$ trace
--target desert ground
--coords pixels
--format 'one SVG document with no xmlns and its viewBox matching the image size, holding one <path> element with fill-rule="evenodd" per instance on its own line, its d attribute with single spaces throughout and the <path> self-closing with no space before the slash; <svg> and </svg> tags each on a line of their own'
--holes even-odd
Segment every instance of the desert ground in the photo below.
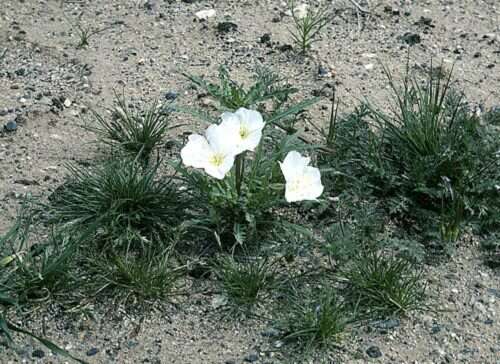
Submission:
<svg viewBox="0 0 500 364">
<path fill-rule="evenodd" d="M 319 124 L 327 122 L 333 86 L 341 100 L 341 109 L 350 110 L 359 101 L 369 97 L 383 106 L 389 98 L 383 65 L 399 76 L 403 73 L 408 59 L 410 70 L 424 71 L 435 65 L 453 66 L 453 84 L 464 91 L 473 110 L 480 112 L 500 104 L 500 3 L 494 0 L 379 0 L 361 1 L 337 0 L 328 2 L 333 15 L 305 58 L 288 47 L 292 41 L 288 30 L 293 26 L 285 2 L 277 0 L 16 0 L 2 0 L 0 10 L 0 126 L 5 129 L 0 133 L 0 233 L 5 233 L 14 221 L 25 194 L 47 198 L 65 179 L 67 162 L 91 162 L 99 153 L 95 136 L 83 127 L 92 121 L 90 109 L 103 111 L 112 104 L 115 90 L 139 102 L 175 95 L 177 104 L 210 110 L 214 105 L 192 87 L 183 72 L 214 80 L 220 65 L 224 65 L 239 82 L 248 83 L 256 66 L 270 67 L 298 89 L 296 99 L 319 96 L 321 100 L 305 113 Z M 424 364 L 459 363 L 500 364 L 500 277 L 497 271 L 483 264 L 477 239 L 472 237 L 464 240 L 451 259 L 439 265 L 428 265 L 424 268 L 430 309 L 399 319 L 392 319 L 353 329 L 341 343 L 321 358 L 289 359 L 265 321 L 252 318 L 232 320 L 215 308 L 217 296 L 202 287 L 211 283 L 195 282 L 196 292 L 153 305 L 146 311 L 141 307 L 125 309 L 95 302 L 85 309 L 93 312 L 92 317 L 79 313 L 62 312 L 56 304 L 37 309 L 15 322 L 47 337 L 75 355 L 91 363 L 164 363 L 168 364 L 243 363 L 391 363 Z M 69 363 L 32 339 L 19 340 L 15 349 L 0 348 L 0 363 Z M 192 115 L 174 114 L 174 123 L 184 125 L 170 132 L 169 138 L 181 140 L 189 133 L 201 130 Z M 216 15 L 202 21 L 195 16 L 199 10 L 215 9 Z M 91 29 L 87 47 L 78 47 L 82 29 Z M 223 21 L 235 24 L 226 28 L 218 27 Z M 16 130 L 7 131 L 8 122 L 14 122 Z"/>
</svg>

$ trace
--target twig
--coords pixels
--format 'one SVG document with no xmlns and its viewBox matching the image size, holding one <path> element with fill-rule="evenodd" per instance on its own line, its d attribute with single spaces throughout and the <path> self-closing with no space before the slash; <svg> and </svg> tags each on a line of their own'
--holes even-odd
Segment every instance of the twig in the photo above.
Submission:
<svg viewBox="0 0 500 364">
<path fill-rule="evenodd" d="M 357 9 L 359 11 L 366 14 L 369 13 L 370 13 L 370 11 L 361 6 L 361 5 L 354 0 L 349 0 Z"/>
</svg>

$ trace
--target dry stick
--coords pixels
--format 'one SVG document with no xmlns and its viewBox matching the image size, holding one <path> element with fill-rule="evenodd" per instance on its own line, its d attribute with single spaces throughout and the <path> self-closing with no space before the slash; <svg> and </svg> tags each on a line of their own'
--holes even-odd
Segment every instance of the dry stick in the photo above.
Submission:
<svg viewBox="0 0 500 364">
<path fill-rule="evenodd" d="M 364 8 L 358 3 L 354 0 L 349 0 L 357 9 L 359 11 L 363 13 L 370 13 L 370 11 Z"/>
</svg>

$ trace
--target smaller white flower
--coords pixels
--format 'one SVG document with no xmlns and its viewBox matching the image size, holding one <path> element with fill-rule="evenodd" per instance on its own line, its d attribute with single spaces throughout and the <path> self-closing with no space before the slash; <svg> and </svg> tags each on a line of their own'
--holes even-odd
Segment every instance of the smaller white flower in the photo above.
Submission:
<svg viewBox="0 0 500 364">
<path fill-rule="evenodd" d="M 285 178 L 286 183 L 285 194 L 285 199 L 289 202 L 294 202 L 306 200 L 315 200 L 322 194 L 324 187 L 321 182 L 321 177 L 319 169 L 314 167 L 309 166 L 310 158 L 304 157 L 299 153 L 295 151 L 291 151 L 287 155 L 282 163 L 280 163 L 280 167 Z"/>
<path fill-rule="evenodd" d="M 253 110 L 249 110 L 245 108 L 240 108 L 234 113 L 226 112 L 221 115 L 222 121 L 220 125 L 226 132 L 228 137 L 235 145 L 236 153 L 238 154 L 247 151 L 253 151 L 259 143 L 262 136 L 262 131 L 265 125 L 262 115 L 258 112 Z"/>
<path fill-rule="evenodd" d="M 206 173 L 215 178 L 219 179 L 223 179 L 233 166 L 236 153 L 233 144 L 227 142 L 227 137 L 224 133 L 225 131 L 217 125 L 213 124 L 206 130 L 206 138 L 197 134 L 193 134 L 189 136 L 188 142 L 181 151 L 181 158 L 185 166 L 204 169 Z"/>
</svg>

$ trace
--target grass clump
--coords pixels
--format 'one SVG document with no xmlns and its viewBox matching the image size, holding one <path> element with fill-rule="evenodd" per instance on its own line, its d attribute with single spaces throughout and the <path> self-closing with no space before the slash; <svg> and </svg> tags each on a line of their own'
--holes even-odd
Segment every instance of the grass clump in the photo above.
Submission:
<svg viewBox="0 0 500 364">
<path fill-rule="evenodd" d="M 327 348 L 341 341 L 342 336 L 351 320 L 351 315 L 346 306 L 332 288 L 326 287 L 314 289 L 308 287 L 302 288 L 292 287 L 286 298 L 286 304 L 280 308 L 279 321 L 278 325 L 284 334 L 282 338 L 284 341 L 295 344 L 299 350 L 304 351 L 320 348 Z"/>
<path fill-rule="evenodd" d="M 165 298 L 176 293 L 180 287 L 179 283 L 185 272 L 185 267 L 173 264 L 172 254 L 173 250 L 169 248 L 158 249 L 152 247 L 142 254 L 125 254 L 120 252 L 112 254 L 88 254 L 83 261 L 86 273 L 93 279 L 87 282 L 89 292 L 96 292 L 111 297 L 117 301 L 125 303 L 134 303 L 138 301 L 148 301 Z"/>
<path fill-rule="evenodd" d="M 388 255 L 375 251 L 369 251 L 358 255 L 357 259 L 347 266 L 342 275 L 347 283 L 347 297 L 352 306 L 357 308 L 362 316 L 379 318 L 397 315 L 404 315 L 411 311 L 423 309 L 422 301 L 425 296 L 425 286 L 423 282 L 422 273 L 416 269 L 412 263 L 405 259 L 394 255 Z"/>
<path fill-rule="evenodd" d="M 328 23 L 331 19 L 332 16 L 326 6 L 322 4 L 317 10 L 312 10 L 310 6 L 306 5 L 305 9 L 301 9 L 296 6 L 296 0 L 292 0 L 288 2 L 288 8 L 293 20 L 293 29 L 290 29 L 289 32 L 294 42 L 304 56 L 310 49 L 313 43 L 317 41 L 317 36 Z"/>
<path fill-rule="evenodd" d="M 154 101 L 143 109 L 133 106 L 122 96 L 115 94 L 115 102 L 111 112 L 110 118 L 101 115 L 96 112 L 93 112 L 96 126 L 89 129 L 97 134 L 104 143 L 113 146 L 117 146 L 134 157 L 138 156 L 146 165 L 149 162 L 153 152 L 164 140 L 167 132 L 171 130 L 170 119 L 172 108 L 168 105 L 157 100 Z"/>
<path fill-rule="evenodd" d="M 272 287 L 275 277 L 275 273 L 274 264 L 267 259 L 263 259 L 251 257 L 245 257 L 239 262 L 233 257 L 226 256 L 218 260 L 216 267 L 216 273 L 220 281 L 225 293 L 234 306 L 240 308 L 247 308 L 252 306 L 259 302 L 264 296 L 268 288 Z"/>
<path fill-rule="evenodd" d="M 485 126 L 469 110 L 462 95 L 452 88 L 451 74 L 437 75 L 431 70 L 423 82 L 407 73 L 401 86 L 395 82 L 391 74 L 386 70 L 387 77 L 394 99 L 391 113 L 381 110 L 368 103 L 363 104 L 348 116 L 337 117 L 333 112 L 329 128 L 325 135 L 326 143 L 333 153 L 323 153 L 320 159 L 324 166 L 335 169 L 337 173 L 332 177 L 334 185 L 344 189 L 353 188 L 361 199 L 376 198 L 391 219 L 409 232 L 420 235 L 423 241 L 437 241 L 444 246 L 453 243 L 461 236 L 466 222 L 488 209 L 485 205 L 485 197 L 497 193 L 491 188 L 498 176 L 498 131 Z M 497 194 L 493 201 L 499 200 Z"/>
<path fill-rule="evenodd" d="M 53 257 L 44 252 L 41 258 L 37 256 L 41 253 L 30 250 L 27 244 L 31 220 L 25 220 L 23 215 L 6 234 L 0 237 L 0 337 L 4 337 L 8 345 L 14 345 L 14 333 L 24 336 L 28 336 L 36 340 L 53 352 L 63 357 L 72 359 L 79 363 L 85 364 L 86 362 L 74 356 L 51 341 L 11 322 L 8 317 L 11 308 L 19 309 L 28 300 L 46 300 L 50 294 L 61 291 L 61 286 L 68 282 L 65 270 L 68 266 L 66 264 L 69 254 L 59 252 Z"/>
<path fill-rule="evenodd" d="M 172 178 L 159 178 L 158 173 L 158 165 L 145 168 L 136 161 L 124 159 L 110 161 L 91 167 L 83 167 L 74 165 L 69 167 L 70 174 L 67 181 L 57 192 L 52 195 L 52 202 L 50 208 L 50 216 L 53 222 L 60 222 L 78 228 L 91 226 L 95 228 L 97 237 L 102 247 L 115 247 L 138 248 L 151 244 L 156 244 L 161 241 L 167 241 L 174 234 L 182 219 L 182 212 L 187 199 L 181 196 Z"/>
</svg>

